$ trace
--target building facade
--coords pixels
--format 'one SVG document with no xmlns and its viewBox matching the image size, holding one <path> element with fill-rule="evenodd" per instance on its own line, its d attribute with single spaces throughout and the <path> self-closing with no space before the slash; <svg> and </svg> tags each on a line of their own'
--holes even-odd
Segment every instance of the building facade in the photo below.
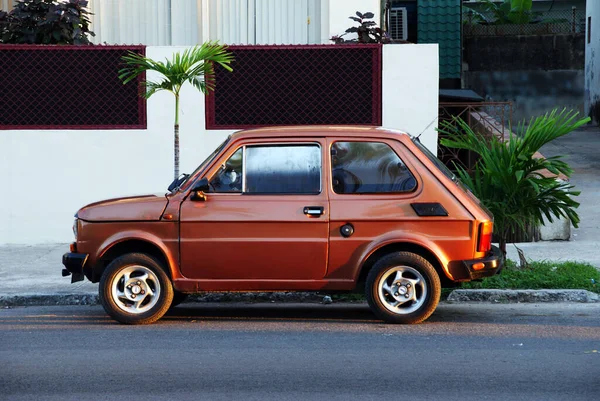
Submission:
<svg viewBox="0 0 600 401">
<path fill-rule="evenodd" d="M 600 2 L 595 0 L 588 0 L 586 12 L 585 61 L 585 94 L 584 98 L 585 104 L 585 110 L 595 123 L 600 125 Z"/>
</svg>

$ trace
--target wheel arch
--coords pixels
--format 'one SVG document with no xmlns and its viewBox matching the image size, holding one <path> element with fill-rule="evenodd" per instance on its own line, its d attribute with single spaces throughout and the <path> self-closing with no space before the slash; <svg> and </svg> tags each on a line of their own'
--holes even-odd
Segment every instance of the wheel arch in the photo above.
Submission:
<svg viewBox="0 0 600 401">
<path fill-rule="evenodd" d="M 386 255 L 397 252 L 411 252 L 421 256 L 431 263 L 438 274 L 442 285 L 444 287 L 453 285 L 453 281 L 449 278 L 443 266 L 442 262 L 435 253 L 424 245 L 413 242 L 401 241 L 384 244 L 371 252 L 362 264 L 360 270 L 357 280 L 357 288 L 361 288 L 366 281 L 369 272 L 376 262 L 377 260 Z"/>
<path fill-rule="evenodd" d="M 169 279 L 173 279 L 172 268 L 167 251 L 157 244 L 147 239 L 139 238 L 124 238 L 105 247 L 99 255 L 98 260 L 93 271 L 93 282 L 99 281 L 106 267 L 115 259 L 123 255 L 130 253 L 141 253 L 149 255 L 158 261 L 165 271 Z"/>
</svg>

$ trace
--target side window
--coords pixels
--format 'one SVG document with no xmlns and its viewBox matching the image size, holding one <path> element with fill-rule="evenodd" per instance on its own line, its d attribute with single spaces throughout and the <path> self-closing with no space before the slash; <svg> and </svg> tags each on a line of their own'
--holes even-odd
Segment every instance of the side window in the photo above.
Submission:
<svg viewBox="0 0 600 401">
<path fill-rule="evenodd" d="M 210 183 L 211 192 L 222 193 L 241 193 L 243 188 L 242 184 L 243 170 L 243 148 L 240 148 L 223 164 L 219 171 L 215 174 Z"/>
<path fill-rule="evenodd" d="M 416 188 L 416 180 L 396 153 L 386 143 L 372 142 L 335 142 L 331 148 L 332 172 L 332 181 L 334 193 L 342 194 L 391 193 L 409 192 Z"/>
<path fill-rule="evenodd" d="M 245 173 L 246 175 L 244 192 L 252 194 L 318 194 L 321 190 L 321 151 L 319 145 L 284 145 L 250 146 L 246 147 Z"/>
</svg>

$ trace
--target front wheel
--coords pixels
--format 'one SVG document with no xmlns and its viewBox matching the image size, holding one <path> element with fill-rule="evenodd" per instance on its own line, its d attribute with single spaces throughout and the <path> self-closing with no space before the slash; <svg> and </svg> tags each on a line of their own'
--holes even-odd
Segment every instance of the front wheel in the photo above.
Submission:
<svg viewBox="0 0 600 401">
<path fill-rule="evenodd" d="M 441 291 L 441 284 L 438 274 L 429 261 L 419 255 L 408 252 L 398 252 L 385 256 L 377 261 L 369 273 L 366 282 L 366 297 L 372 311 L 380 318 L 388 322 L 410 324 L 423 322 L 433 313 L 439 302 Z"/>
<path fill-rule="evenodd" d="M 173 288 L 169 278 L 158 261 L 148 255 L 137 253 L 132 253 L 117 258 L 110 263 L 104 271 L 99 284 L 99 295 L 100 301 L 105 310 L 113 319 L 126 324 L 148 324 L 157 321 L 168 311 L 173 299 Z"/>
</svg>

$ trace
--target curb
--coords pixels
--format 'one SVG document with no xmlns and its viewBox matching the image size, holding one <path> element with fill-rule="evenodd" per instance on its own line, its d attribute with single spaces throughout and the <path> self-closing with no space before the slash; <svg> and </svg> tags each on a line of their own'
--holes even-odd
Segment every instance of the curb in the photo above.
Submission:
<svg viewBox="0 0 600 401">
<path fill-rule="evenodd" d="M 480 290 L 454 290 L 449 296 L 447 300 L 450 303 L 480 302 L 483 303 L 547 303 L 558 302 L 581 303 L 591 303 L 600 302 L 600 295 L 586 290 L 506 290 L 482 289 Z"/>
<path fill-rule="evenodd" d="M 95 305 L 99 303 L 97 294 L 89 293 L 91 294 L 79 294 L 75 295 L 71 294 L 52 294 L 18 295 L 0 295 L 0 307 L 27 306 L 45 306 L 68 305 Z"/>
<path fill-rule="evenodd" d="M 331 303 L 323 301 L 325 294 L 302 292 L 250 292 L 246 293 L 207 293 L 190 295 L 185 302 L 212 303 L 238 303 L 242 302 L 253 303 Z M 71 294 L 58 293 L 54 294 L 37 294 L 15 295 L 0 295 L 0 307 L 29 306 L 57 306 L 80 305 L 95 305 L 99 304 L 99 298 L 97 293 L 79 294 Z"/>
<path fill-rule="evenodd" d="M 559 302 L 578 303 L 593 303 L 600 302 L 600 295 L 584 290 L 503 290 L 483 289 L 481 290 L 455 290 L 448 296 L 447 303 L 454 303 L 555 303 Z M 248 293 L 211 293 L 191 295 L 186 302 L 213 303 L 229 303 L 233 302 L 242 303 L 319 303 L 328 304 L 333 301 L 324 294 L 318 293 L 296 292 L 252 292 Z M 71 294 L 57 293 L 55 294 L 0 295 L 0 307 L 26 306 L 97 305 L 99 301 L 97 293 L 77 294 Z M 334 295 L 333 303 L 356 303 L 357 301 L 336 300 Z"/>
</svg>

